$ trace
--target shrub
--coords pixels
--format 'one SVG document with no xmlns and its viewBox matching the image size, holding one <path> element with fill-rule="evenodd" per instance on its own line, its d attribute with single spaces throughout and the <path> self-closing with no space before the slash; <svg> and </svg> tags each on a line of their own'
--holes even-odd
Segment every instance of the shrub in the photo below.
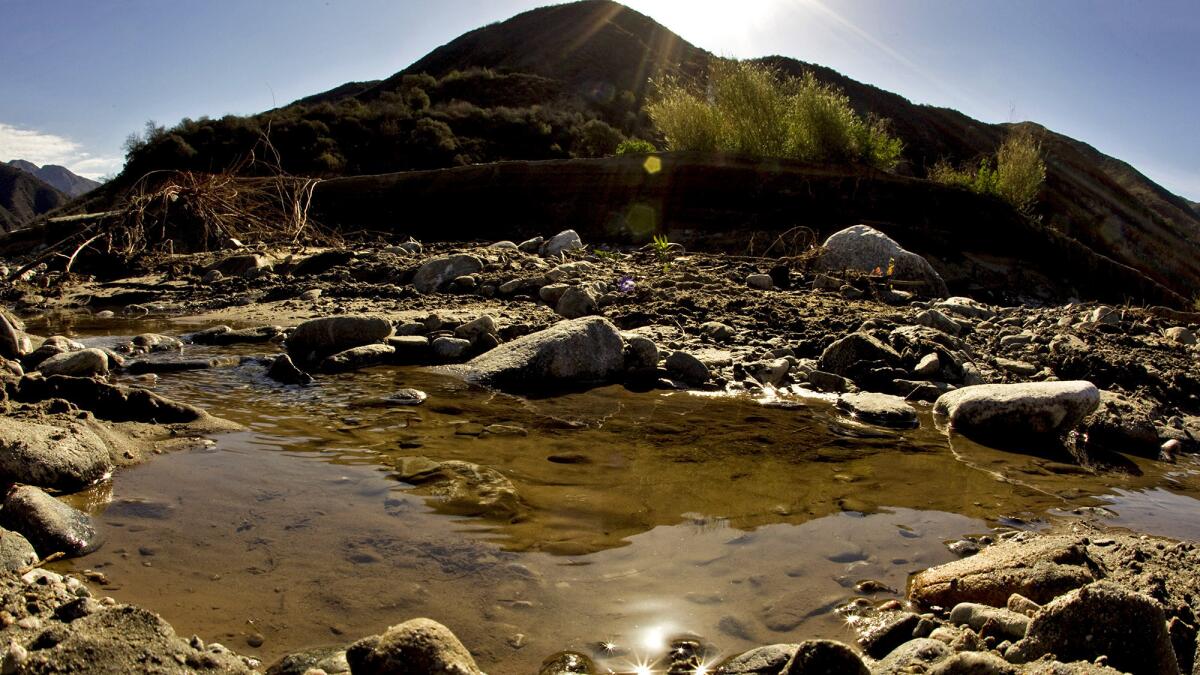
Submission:
<svg viewBox="0 0 1200 675">
<path fill-rule="evenodd" d="M 889 133 L 885 121 L 873 118 L 862 119 L 852 108 L 847 97 L 836 88 L 818 81 L 811 72 L 799 78 L 783 77 L 774 70 L 759 64 L 729 60 L 714 61 L 710 71 L 707 89 L 703 92 L 671 79 L 657 82 L 654 100 L 647 106 L 647 112 L 664 137 L 668 150 L 723 151 L 762 157 L 784 157 L 813 162 L 840 163 L 863 163 L 883 169 L 893 169 L 899 160 L 903 144 Z"/>
<path fill-rule="evenodd" d="M 588 121 L 578 128 L 576 141 L 574 145 L 577 155 L 588 157 L 602 157 L 614 154 L 619 146 L 626 139 L 622 133 L 601 120 L 595 119 Z"/>
<path fill-rule="evenodd" d="M 1007 201 L 1023 214 L 1030 215 L 1040 189 L 1044 182 L 1046 170 L 1041 155 L 1040 144 L 1030 131 L 1016 127 L 999 148 L 995 159 L 983 157 L 976 169 L 957 169 L 945 162 L 940 162 L 929 171 L 929 178 L 937 182 L 964 187 L 977 193 L 995 195 Z"/>
<path fill-rule="evenodd" d="M 642 155 L 655 153 L 657 150 L 653 144 L 648 141 L 637 138 L 623 140 L 616 148 L 616 155 L 620 156 L 625 155 Z"/>
</svg>

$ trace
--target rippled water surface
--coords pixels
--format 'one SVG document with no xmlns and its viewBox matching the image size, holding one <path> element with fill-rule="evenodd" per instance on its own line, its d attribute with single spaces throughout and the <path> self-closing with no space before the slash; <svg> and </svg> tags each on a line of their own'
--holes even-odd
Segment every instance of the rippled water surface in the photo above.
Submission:
<svg viewBox="0 0 1200 675">
<path fill-rule="evenodd" d="M 611 387 L 546 399 L 525 399 L 483 391 L 426 369 L 382 367 L 320 379 L 311 387 L 282 386 L 266 379 L 259 364 L 162 376 L 153 389 L 246 425 L 249 431 L 219 436 L 210 447 L 155 458 L 74 499 L 101 519 L 109 539 L 101 550 L 66 566 L 101 570 L 110 581 L 105 593 L 161 612 L 184 635 L 194 633 L 267 660 L 304 647 L 344 643 L 420 615 L 448 624 L 491 674 L 532 673 L 546 655 L 568 648 L 591 653 L 618 671 L 654 654 L 663 638 L 691 632 L 722 653 L 817 636 L 852 638 L 831 608 L 855 596 L 857 582 L 870 579 L 892 589 L 873 598 L 900 597 L 909 572 L 952 559 L 945 541 L 1003 526 L 1028 526 L 1082 507 L 1111 516 L 1116 525 L 1183 537 L 1197 537 L 1197 478 L 1193 463 L 1169 465 L 1131 457 L 1127 472 L 1095 476 L 1052 456 L 989 449 L 956 437 L 951 444 L 924 414 L 920 429 L 896 431 L 866 426 L 840 416 L 825 399 L 789 394 L 767 402 L 739 397 L 632 391 Z M 521 499 L 515 507 L 482 515 L 396 478 L 418 459 L 466 461 L 496 470 L 510 481 Z M 145 321 L 32 326 L 48 332 L 73 332 L 99 344 L 146 330 L 181 334 L 198 327 Z M 184 356 L 271 354 L 276 346 L 187 347 Z M 419 408 L 390 405 L 387 394 L 414 386 L 430 396 Z"/>
</svg>

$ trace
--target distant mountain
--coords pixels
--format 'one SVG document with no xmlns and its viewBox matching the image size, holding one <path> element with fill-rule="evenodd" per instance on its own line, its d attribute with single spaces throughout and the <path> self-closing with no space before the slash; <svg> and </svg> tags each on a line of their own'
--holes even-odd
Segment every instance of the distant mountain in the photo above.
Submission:
<svg viewBox="0 0 1200 675">
<path fill-rule="evenodd" d="M 101 183 L 78 175 L 62 166 L 49 164 L 40 167 L 26 160 L 16 159 L 8 162 L 8 165 L 31 174 L 71 197 L 78 197 L 98 187 Z"/>
<path fill-rule="evenodd" d="M 5 231 L 12 231 L 39 215 L 54 209 L 70 201 L 68 196 L 30 173 L 6 164 L 0 164 L 0 226 Z"/>
<path fill-rule="evenodd" d="M 307 175 L 362 175 L 523 159 L 532 160 L 603 156 L 625 137 L 656 138 L 643 107 L 654 78 L 673 76 L 702 83 L 712 56 L 646 16 L 609 0 L 585 0 L 530 11 L 459 36 L 384 81 L 352 82 L 257 116 L 185 121 L 176 128 L 156 133 L 132 153 L 121 186 L 154 169 L 222 170 L 236 165 L 267 132 L 287 171 Z M 1119 262 L 1133 267 L 1182 294 L 1200 287 L 1200 215 L 1193 204 L 1163 189 L 1128 165 L 1074 139 L 1031 125 L 1040 135 L 1048 168 L 1046 185 L 1037 208 L 1044 224 Z M 905 146 L 899 173 L 922 178 L 937 161 L 970 162 L 995 152 L 1012 125 L 983 123 L 950 109 L 914 104 L 901 96 L 846 77 L 826 67 L 777 56 L 761 59 L 788 74 L 812 71 L 817 78 L 842 88 L 858 112 L 887 118 Z"/>
</svg>

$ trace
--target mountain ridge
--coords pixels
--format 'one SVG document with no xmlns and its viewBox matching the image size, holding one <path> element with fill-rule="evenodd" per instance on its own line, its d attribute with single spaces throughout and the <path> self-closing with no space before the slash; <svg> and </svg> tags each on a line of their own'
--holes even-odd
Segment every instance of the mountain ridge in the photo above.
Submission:
<svg viewBox="0 0 1200 675">
<path fill-rule="evenodd" d="M 0 164 L 0 227 L 5 231 L 12 231 L 38 216 L 66 204 L 69 200 L 68 196 L 34 175 L 8 164 Z"/>
<path fill-rule="evenodd" d="M 101 183 L 76 174 L 62 165 L 47 164 L 40 167 L 33 163 L 22 159 L 14 159 L 7 162 L 8 166 L 22 170 L 34 176 L 72 198 L 78 197 L 99 187 Z"/>
</svg>

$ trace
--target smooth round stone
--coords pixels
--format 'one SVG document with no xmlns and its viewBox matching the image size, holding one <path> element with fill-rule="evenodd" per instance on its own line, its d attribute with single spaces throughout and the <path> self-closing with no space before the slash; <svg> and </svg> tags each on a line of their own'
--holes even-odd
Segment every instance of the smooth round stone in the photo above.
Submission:
<svg viewBox="0 0 1200 675">
<path fill-rule="evenodd" d="M 916 411 L 902 398 L 890 395 L 866 392 L 841 394 L 837 403 L 838 408 L 850 414 L 857 419 L 882 426 L 898 428 L 909 428 L 919 426 Z"/>
<path fill-rule="evenodd" d="M 386 398 L 387 402 L 394 405 L 415 406 L 424 403 L 428 396 L 425 392 L 412 388 L 404 388 L 393 393 Z"/>
</svg>

